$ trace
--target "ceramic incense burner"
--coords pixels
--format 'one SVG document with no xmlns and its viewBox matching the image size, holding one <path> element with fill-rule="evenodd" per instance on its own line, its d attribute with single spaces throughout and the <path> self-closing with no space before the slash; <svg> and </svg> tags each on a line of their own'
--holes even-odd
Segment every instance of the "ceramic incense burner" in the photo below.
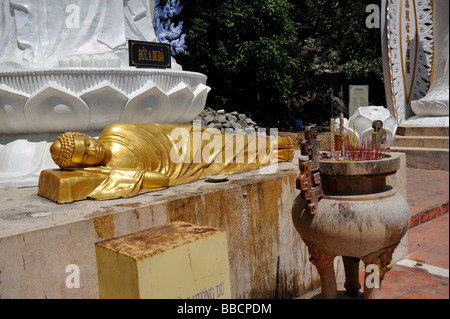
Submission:
<svg viewBox="0 0 450 319">
<path fill-rule="evenodd" d="M 383 279 L 386 272 L 393 267 L 390 264 L 393 252 L 408 229 L 410 220 L 409 207 L 402 195 L 395 189 L 386 183 L 386 177 L 396 172 L 400 165 L 400 158 L 393 154 L 386 154 L 382 160 L 361 161 L 319 160 L 320 178 L 316 176 L 312 188 L 316 190 L 321 187 L 323 195 L 318 198 L 317 203 L 311 203 L 317 196 L 310 199 L 304 197 L 308 192 L 303 189 L 308 185 L 302 185 L 302 192 L 294 203 L 292 211 L 293 224 L 307 246 L 311 256 L 310 260 L 316 267 L 321 277 L 322 295 L 327 298 L 335 298 L 337 294 L 336 282 L 333 265 L 334 257 L 343 256 L 346 278 L 346 292 L 351 295 L 358 295 L 360 286 L 358 280 L 359 263 L 360 259 L 365 263 L 366 269 L 375 269 L 379 271 L 379 283 Z M 380 298 L 380 286 L 364 287 L 364 298 Z M 314 163 L 313 154 L 319 152 L 311 152 L 310 161 Z M 305 180 L 302 168 L 299 178 Z M 313 210 L 307 208 L 312 205 L 317 208 Z M 315 134 L 310 134 L 313 139 Z M 366 277 L 371 274 L 367 272 Z"/>
</svg>

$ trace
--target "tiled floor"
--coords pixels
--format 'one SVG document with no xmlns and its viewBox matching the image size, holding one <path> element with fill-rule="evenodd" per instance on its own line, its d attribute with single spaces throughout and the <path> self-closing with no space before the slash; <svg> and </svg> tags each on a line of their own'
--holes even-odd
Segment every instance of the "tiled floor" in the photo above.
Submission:
<svg viewBox="0 0 450 319">
<path fill-rule="evenodd" d="M 411 254 L 408 258 L 415 261 L 425 263 L 431 265 L 448 269 L 449 267 L 449 238 L 448 227 L 449 223 L 448 218 L 448 212 L 447 214 L 414 227 L 410 229 L 408 234 L 409 250 Z"/>
<path fill-rule="evenodd" d="M 449 172 L 440 170 L 429 170 L 409 168 L 406 169 L 407 181 L 407 197 L 411 212 L 413 214 L 421 210 L 436 206 L 437 204 L 449 201 Z"/>
<path fill-rule="evenodd" d="M 448 171 L 407 168 L 406 170 L 407 180 L 407 198 L 411 213 L 411 227 L 415 226 L 439 216 L 448 211 L 449 207 L 449 173 Z"/>
<path fill-rule="evenodd" d="M 407 168 L 407 198 L 411 213 L 411 227 L 408 232 L 409 254 L 406 258 L 413 267 L 395 264 L 393 269 L 387 272 L 381 286 L 382 299 L 434 299 L 449 298 L 449 280 L 448 276 L 449 262 L 449 215 L 448 211 L 449 195 L 449 171 L 430 170 Z M 447 278 L 435 274 L 439 269 L 447 270 Z M 364 273 L 360 272 L 360 282 L 364 282 Z M 439 267 L 438 269 L 431 267 L 431 274 L 427 266 Z"/>
<path fill-rule="evenodd" d="M 432 299 L 449 298 L 449 280 L 448 276 L 449 262 L 449 213 L 411 228 L 408 233 L 409 249 L 410 255 L 405 258 L 419 264 L 414 268 L 396 265 L 386 275 L 381 286 L 382 298 L 409 299 Z M 447 270 L 447 278 L 436 274 L 435 271 L 441 268 Z M 423 269 L 428 265 L 435 267 L 431 267 L 431 272 Z"/>
<path fill-rule="evenodd" d="M 406 258 L 414 267 L 407 267 L 396 264 L 392 270 L 388 271 L 381 285 L 382 297 L 386 299 L 434 299 L 449 298 L 449 280 L 448 276 L 449 262 L 449 215 L 448 211 L 449 195 L 449 171 L 444 171 L 407 168 L 407 197 L 411 213 L 411 227 L 408 232 L 409 254 Z M 447 270 L 447 278 L 435 274 L 439 269 Z M 429 270 L 425 270 L 428 266 L 434 266 Z M 363 272 L 360 277 L 363 278 Z"/>
</svg>

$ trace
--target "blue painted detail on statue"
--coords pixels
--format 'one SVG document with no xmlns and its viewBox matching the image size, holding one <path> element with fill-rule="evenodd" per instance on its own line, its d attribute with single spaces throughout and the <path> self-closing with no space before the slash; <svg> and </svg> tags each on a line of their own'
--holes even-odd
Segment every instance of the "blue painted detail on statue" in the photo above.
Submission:
<svg viewBox="0 0 450 319">
<path fill-rule="evenodd" d="M 170 44 L 171 48 L 171 55 L 175 56 L 184 52 L 187 47 L 185 44 L 185 34 L 182 34 L 183 21 L 179 22 L 177 26 L 173 23 L 172 24 L 170 19 L 179 14 L 183 8 L 180 4 L 180 0 L 167 0 L 164 6 L 160 5 L 160 0 L 155 0 L 155 6 L 154 27 L 155 33 L 161 43 Z"/>
</svg>

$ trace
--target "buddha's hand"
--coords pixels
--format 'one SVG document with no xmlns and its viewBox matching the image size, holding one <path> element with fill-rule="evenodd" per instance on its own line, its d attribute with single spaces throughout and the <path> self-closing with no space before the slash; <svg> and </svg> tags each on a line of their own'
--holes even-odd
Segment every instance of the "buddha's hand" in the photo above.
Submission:
<svg viewBox="0 0 450 319">
<path fill-rule="evenodd" d="M 75 168 L 72 170 L 78 170 L 78 171 L 82 170 L 83 171 L 97 174 L 108 175 L 111 173 L 111 168 L 106 167 L 102 166 L 94 166 L 96 167 L 91 167 L 79 168 Z"/>
<path fill-rule="evenodd" d="M 147 188 L 164 187 L 168 187 L 169 185 L 169 177 L 163 174 L 157 172 L 149 171 L 145 171 L 143 179 L 142 188 Z"/>
</svg>

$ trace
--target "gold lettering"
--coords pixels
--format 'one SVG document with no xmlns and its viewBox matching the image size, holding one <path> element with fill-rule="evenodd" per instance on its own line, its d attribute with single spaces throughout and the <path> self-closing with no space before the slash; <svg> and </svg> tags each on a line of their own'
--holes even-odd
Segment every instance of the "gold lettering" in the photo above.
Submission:
<svg viewBox="0 0 450 319">
<path fill-rule="evenodd" d="M 138 50 L 138 59 L 140 60 L 147 61 L 148 59 L 148 50 L 143 47 L 143 48 Z"/>
<path fill-rule="evenodd" d="M 160 62 L 164 62 L 164 54 L 163 50 L 158 48 L 153 50 L 152 49 L 148 49 L 144 46 L 140 47 L 142 48 L 137 48 L 137 57 L 139 61 L 147 61 Z"/>
</svg>

